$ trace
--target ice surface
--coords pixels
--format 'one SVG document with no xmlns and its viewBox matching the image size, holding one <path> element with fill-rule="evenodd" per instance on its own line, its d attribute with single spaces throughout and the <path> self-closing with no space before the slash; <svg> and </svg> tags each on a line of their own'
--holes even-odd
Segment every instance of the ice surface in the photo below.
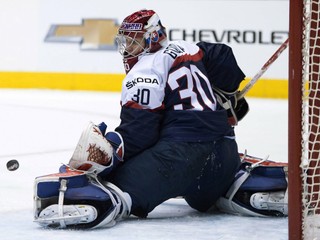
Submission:
<svg viewBox="0 0 320 240">
<path fill-rule="evenodd" d="M 119 124 L 120 101 L 120 93 L 40 90 L 0 90 L 0 112 L 1 116 L 0 125 L 0 189 L 1 193 L 0 204 L 0 240 L 69 239 L 75 240 L 80 239 L 149 239 L 189 239 L 266 240 L 277 240 L 288 239 L 287 218 L 263 218 L 236 216 L 219 213 L 211 213 L 201 214 L 188 207 L 182 199 L 171 199 L 156 208 L 147 219 L 138 219 L 133 217 L 119 223 L 114 228 L 85 231 L 63 230 L 53 230 L 43 229 L 33 222 L 33 182 L 35 177 L 56 172 L 61 163 L 67 163 L 80 136 L 83 127 L 90 121 L 97 123 L 105 121 L 111 131 Z M 261 157 L 269 155 L 271 160 L 287 162 L 287 100 L 270 100 L 248 98 L 251 109 L 247 117 L 236 128 L 239 151 L 247 150 L 249 154 Z M 21 168 L 10 173 L 6 168 L 6 163 L 11 159 L 18 159 Z"/>
</svg>

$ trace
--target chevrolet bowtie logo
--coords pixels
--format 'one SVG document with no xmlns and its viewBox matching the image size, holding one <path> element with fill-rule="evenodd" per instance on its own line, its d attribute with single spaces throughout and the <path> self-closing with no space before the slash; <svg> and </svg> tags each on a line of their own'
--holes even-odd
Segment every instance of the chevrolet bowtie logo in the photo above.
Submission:
<svg viewBox="0 0 320 240">
<path fill-rule="evenodd" d="M 81 25 L 52 25 L 45 39 L 46 42 L 72 42 L 79 43 L 81 49 L 88 50 L 116 50 L 115 38 L 119 26 L 114 19 L 83 19 Z"/>
</svg>

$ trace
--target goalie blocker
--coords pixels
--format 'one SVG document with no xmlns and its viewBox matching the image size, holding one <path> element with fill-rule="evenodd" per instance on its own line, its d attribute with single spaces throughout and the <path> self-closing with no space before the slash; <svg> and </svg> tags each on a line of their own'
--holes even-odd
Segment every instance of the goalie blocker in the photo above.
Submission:
<svg viewBox="0 0 320 240">
<path fill-rule="evenodd" d="M 236 60 L 230 47 L 224 44 L 213 44 L 205 42 L 199 42 L 197 44 L 203 52 L 204 56 L 202 60 L 206 69 L 211 86 L 212 89 L 221 107 L 227 111 L 228 115 L 228 119 L 230 124 L 235 126 L 240 121 L 244 118 L 249 111 L 249 105 L 244 97 L 238 98 L 239 89 L 240 83 L 245 79 L 245 75 L 239 67 Z"/>
</svg>

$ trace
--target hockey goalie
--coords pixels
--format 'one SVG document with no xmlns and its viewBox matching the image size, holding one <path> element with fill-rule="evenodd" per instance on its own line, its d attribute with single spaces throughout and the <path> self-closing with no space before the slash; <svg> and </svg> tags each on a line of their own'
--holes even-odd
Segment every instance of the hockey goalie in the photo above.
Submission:
<svg viewBox="0 0 320 240">
<path fill-rule="evenodd" d="M 152 10 L 140 10 L 126 17 L 120 26 L 116 39 L 126 72 L 122 85 L 120 123 L 113 131 L 108 131 L 107 126 L 104 122 L 97 124 L 90 122 L 83 131 L 73 154 L 69 162 L 61 166 L 58 173 L 40 176 L 35 179 L 34 192 L 34 221 L 45 227 L 87 229 L 112 226 L 131 215 L 144 218 L 156 207 L 168 199 L 182 197 L 191 208 L 204 213 L 215 206 L 222 211 L 234 214 L 257 216 L 287 216 L 287 165 L 239 153 L 235 136 L 234 129 L 247 113 L 249 109 L 246 99 L 237 97 L 239 86 L 245 76 L 237 64 L 231 48 L 224 44 L 201 42 L 196 44 L 183 41 L 169 41 L 164 27 L 158 15 Z"/>
</svg>

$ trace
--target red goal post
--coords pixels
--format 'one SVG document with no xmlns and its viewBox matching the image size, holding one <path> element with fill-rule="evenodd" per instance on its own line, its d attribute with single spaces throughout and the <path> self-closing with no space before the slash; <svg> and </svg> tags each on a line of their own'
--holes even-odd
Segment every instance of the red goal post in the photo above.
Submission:
<svg viewBox="0 0 320 240">
<path fill-rule="evenodd" d="M 289 130 L 288 140 L 289 146 L 288 156 L 289 162 L 288 180 L 289 192 L 289 240 L 301 239 L 305 240 L 314 239 L 320 239 L 320 5 L 319 0 L 290 0 L 290 11 L 289 16 L 290 20 L 289 33 L 289 112 L 288 120 Z"/>
</svg>

